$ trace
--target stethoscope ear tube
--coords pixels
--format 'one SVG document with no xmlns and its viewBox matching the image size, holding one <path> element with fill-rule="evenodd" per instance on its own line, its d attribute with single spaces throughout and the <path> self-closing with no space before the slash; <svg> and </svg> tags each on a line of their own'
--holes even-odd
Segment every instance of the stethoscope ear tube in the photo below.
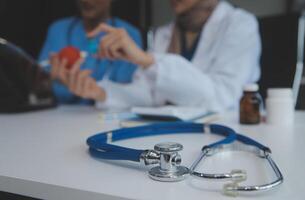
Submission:
<svg viewBox="0 0 305 200">
<path fill-rule="evenodd" d="M 281 172 L 276 164 L 271 157 L 271 151 L 269 148 L 250 138 L 240 134 L 236 134 L 236 142 L 230 144 L 211 147 L 212 146 L 204 146 L 201 153 L 199 157 L 193 164 L 190 168 L 190 174 L 194 177 L 199 178 L 203 178 L 212 180 L 216 180 L 231 181 L 231 183 L 225 184 L 223 188 L 224 194 L 231 196 L 237 196 L 241 192 L 254 192 L 270 190 L 282 184 L 284 179 Z M 202 160 L 219 152 L 228 151 L 244 151 L 253 153 L 259 157 L 266 159 L 270 165 L 274 172 L 277 178 L 275 181 L 266 184 L 253 186 L 240 186 L 239 184 L 247 179 L 247 175 L 246 171 L 242 170 L 233 170 L 229 173 L 217 174 L 209 174 L 202 172 L 195 171 Z"/>
<path fill-rule="evenodd" d="M 238 196 L 240 192 L 241 193 L 247 192 L 245 193 L 252 192 L 261 192 L 268 191 L 274 189 L 282 184 L 284 180 L 283 176 L 281 172 L 278 167 L 269 154 L 265 157 L 273 170 L 276 176 L 277 177 L 275 181 L 266 184 L 253 186 L 239 186 L 239 182 L 235 182 L 229 183 L 224 185 L 223 190 L 224 194 L 230 196 Z"/>
</svg>

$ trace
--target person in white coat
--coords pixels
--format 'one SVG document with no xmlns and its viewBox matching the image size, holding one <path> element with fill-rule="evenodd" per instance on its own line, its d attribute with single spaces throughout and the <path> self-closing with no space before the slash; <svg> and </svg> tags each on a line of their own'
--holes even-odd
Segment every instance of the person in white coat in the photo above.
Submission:
<svg viewBox="0 0 305 200">
<path fill-rule="evenodd" d="M 111 94 L 105 102 L 111 102 L 117 105 L 132 106 L 136 104 L 149 105 L 161 105 L 169 103 L 180 106 L 193 106 L 204 107 L 210 111 L 219 111 L 236 107 L 242 93 L 242 89 L 245 84 L 255 82 L 259 79 L 260 73 L 259 60 L 260 62 L 261 44 L 257 20 L 253 15 L 244 10 L 234 7 L 226 1 L 216 0 L 170 0 L 171 4 L 176 15 L 175 22 L 160 28 L 156 32 L 154 46 L 148 53 L 137 47 L 125 31 L 102 24 L 88 36 L 93 36 L 102 30 L 108 34 L 101 40 L 99 54 L 100 58 L 120 59 L 127 60 L 140 66 L 136 81 L 129 85 L 122 85 L 111 83 L 111 87 L 104 83 L 100 83 L 101 89 Z M 102 107 L 108 103 L 100 102 Z"/>
</svg>

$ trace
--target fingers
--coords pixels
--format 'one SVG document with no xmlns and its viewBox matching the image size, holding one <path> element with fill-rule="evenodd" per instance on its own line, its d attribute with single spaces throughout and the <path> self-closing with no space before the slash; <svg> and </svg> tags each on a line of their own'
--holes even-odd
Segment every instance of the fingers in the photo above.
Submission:
<svg viewBox="0 0 305 200">
<path fill-rule="evenodd" d="M 110 46 L 109 45 L 108 52 L 108 53 L 111 59 L 122 59 L 126 58 L 124 57 L 124 53 L 122 50 L 121 52 L 122 44 L 117 42 L 115 43 Z"/>
<path fill-rule="evenodd" d="M 57 77 L 59 66 L 58 68 L 59 64 L 59 59 L 57 54 L 52 53 L 51 55 L 50 53 L 50 59 L 49 57 L 51 68 L 51 78 L 54 80 L 58 78 L 58 75 Z"/>
<path fill-rule="evenodd" d="M 91 38 L 97 36 L 100 32 L 104 32 L 109 33 L 115 30 L 116 29 L 104 23 L 102 23 L 92 31 L 87 34 L 87 37 Z"/>
<path fill-rule="evenodd" d="M 84 59 L 85 58 L 80 58 L 80 60 L 79 58 L 71 68 L 70 71 L 71 74 L 78 72 L 80 70 L 82 63 L 83 65 Z"/>
<path fill-rule="evenodd" d="M 106 93 L 104 89 L 99 86 L 95 80 L 91 78 L 91 79 L 88 80 L 88 84 L 86 90 L 87 98 L 93 99 L 97 101 L 105 101 L 106 99 Z"/>
<path fill-rule="evenodd" d="M 78 73 L 80 73 L 81 64 L 83 63 L 83 59 L 79 59 L 72 67 L 69 71 L 68 74 L 67 82 L 66 84 L 70 87 L 68 88 L 73 87 L 74 90 L 75 82 L 77 81 Z"/>
<path fill-rule="evenodd" d="M 103 32 L 108 33 L 104 37 L 100 42 L 99 47 L 99 51 L 97 55 L 100 58 L 119 59 L 126 60 L 130 62 L 140 66 L 149 67 L 155 61 L 147 53 L 140 48 L 136 44 L 124 29 L 112 27 L 102 22 L 96 29 L 86 35 L 89 37 L 95 37 L 98 33 Z"/>
<path fill-rule="evenodd" d="M 74 84 L 74 90 L 75 94 L 77 94 L 79 96 L 83 96 L 85 94 L 86 90 L 85 86 L 86 80 L 90 79 L 90 77 L 91 79 L 90 74 L 93 72 L 89 70 L 85 70 L 79 73 L 78 74 L 76 82 Z"/>
<path fill-rule="evenodd" d="M 92 85 L 91 87 L 92 83 L 92 78 L 86 78 L 84 81 L 83 92 L 83 96 L 81 97 L 88 99 L 92 98 L 92 94 L 91 96 L 92 90 L 91 92 Z"/>
<path fill-rule="evenodd" d="M 64 83 L 66 82 L 67 78 L 67 72 L 66 68 L 67 64 L 67 60 L 65 59 L 60 60 L 60 59 L 57 54 L 52 54 L 50 55 L 51 73 L 51 78 L 54 80 L 58 80 Z"/>
<path fill-rule="evenodd" d="M 130 47 L 135 46 L 134 42 L 130 38 L 126 30 L 122 29 L 115 29 L 112 33 L 107 35 L 101 39 L 100 46 L 99 56 L 111 59 L 127 59 L 128 55 L 128 49 L 130 49 Z"/>
<path fill-rule="evenodd" d="M 100 57 L 105 57 L 111 59 L 117 59 L 117 57 L 115 56 L 119 55 L 119 52 L 114 52 L 119 50 L 118 49 L 121 47 L 120 39 L 121 41 L 120 35 L 116 33 L 112 34 L 110 34 L 106 36 L 101 39 L 99 53 Z M 114 45 L 118 48 L 113 48 L 113 46 Z"/>
<path fill-rule="evenodd" d="M 92 72 L 91 70 L 82 70 L 84 71 L 79 71 L 73 74 L 69 74 L 69 79 L 68 86 L 71 91 L 77 95 L 81 94 L 82 88 L 83 88 L 84 80 L 88 77 L 89 77 Z"/>
<path fill-rule="evenodd" d="M 95 79 L 94 79 L 90 76 L 92 72 L 91 70 L 87 70 L 79 71 L 81 70 L 76 70 L 71 74 L 70 72 L 69 76 L 69 80 L 67 85 L 70 91 L 74 94 L 82 98 L 95 100 L 104 101 L 106 97 L 105 91 L 101 88 L 97 84 Z M 77 68 L 78 67 L 74 68 L 77 69 Z"/>
<path fill-rule="evenodd" d="M 127 33 L 124 29 L 120 28 L 115 28 L 108 25 L 104 23 L 102 23 L 94 30 L 87 34 L 88 38 L 97 36 L 100 32 L 104 32 L 107 33 L 101 40 L 99 46 L 99 48 L 98 57 L 102 58 L 115 59 L 122 59 L 124 54 L 124 49 L 128 48 L 127 45 L 133 42 L 126 43 L 128 44 L 124 43 L 125 40 L 129 41 L 130 40 L 131 41 Z"/>
<path fill-rule="evenodd" d="M 63 59 L 63 60 L 59 62 L 57 74 L 58 78 L 61 82 L 65 84 L 67 83 L 68 75 L 68 70 L 66 68 L 67 64 L 67 60 L 65 59 Z"/>
</svg>

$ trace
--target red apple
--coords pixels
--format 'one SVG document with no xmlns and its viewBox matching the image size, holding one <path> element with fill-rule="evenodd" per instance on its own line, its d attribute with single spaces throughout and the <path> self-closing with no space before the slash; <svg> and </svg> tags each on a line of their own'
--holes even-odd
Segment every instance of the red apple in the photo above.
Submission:
<svg viewBox="0 0 305 200">
<path fill-rule="evenodd" d="M 81 58 L 81 51 L 77 48 L 72 46 L 68 46 L 64 48 L 59 52 L 59 57 L 62 61 L 62 59 L 66 59 L 67 61 L 66 69 L 67 67 L 67 69 L 71 69 L 73 65 L 77 62 L 77 60 Z"/>
</svg>

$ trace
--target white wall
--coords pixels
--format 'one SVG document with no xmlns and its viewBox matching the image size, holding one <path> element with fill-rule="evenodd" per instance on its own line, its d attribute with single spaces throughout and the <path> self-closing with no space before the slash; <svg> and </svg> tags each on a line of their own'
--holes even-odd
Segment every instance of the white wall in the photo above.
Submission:
<svg viewBox="0 0 305 200">
<path fill-rule="evenodd" d="M 286 0 L 228 0 L 231 2 L 235 5 L 243 8 L 250 11 L 258 16 L 265 16 L 283 13 L 286 11 Z M 172 19 L 172 12 L 169 5 L 169 0 L 153 0 L 153 24 L 154 26 L 158 26 L 166 23 Z"/>
</svg>

